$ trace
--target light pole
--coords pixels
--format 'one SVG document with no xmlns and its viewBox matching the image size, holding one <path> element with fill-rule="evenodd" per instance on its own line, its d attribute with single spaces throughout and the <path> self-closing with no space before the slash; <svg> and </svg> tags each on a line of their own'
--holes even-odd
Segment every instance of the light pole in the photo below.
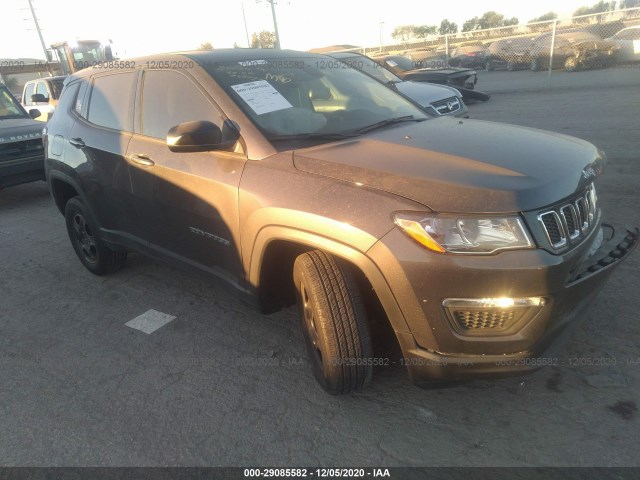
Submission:
<svg viewBox="0 0 640 480">
<path fill-rule="evenodd" d="M 379 24 L 379 51 L 382 52 L 383 40 L 383 29 L 384 21 L 380 21 Z"/>
</svg>

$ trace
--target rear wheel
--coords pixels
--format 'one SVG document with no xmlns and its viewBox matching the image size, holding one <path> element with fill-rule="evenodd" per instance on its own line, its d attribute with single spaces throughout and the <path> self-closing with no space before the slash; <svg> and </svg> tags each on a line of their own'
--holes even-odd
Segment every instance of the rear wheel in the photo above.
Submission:
<svg viewBox="0 0 640 480">
<path fill-rule="evenodd" d="M 119 270 L 126 264 L 127 252 L 116 252 L 107 247 L 99 237 L 97 226 L 87 207 L 77 196 L 69 200 L 65 207 L 65 217 L 68 234 L 73 247 L 82 264 L 91 272 L 97 275 L 102 275 Z"/>
<path fill-rule="evenodd" d="M 363 304 L 356 282 L 351 273 L 331 256 L 321 251 L 316 250 L 301 255 L 295 260 L 293 275 L 304 336 L 315 378 L 328 393 L 335 395 L 361 389 L 369 383 L 372 375 L 372 366 L 371 357 L 372 349 L 369 329 Z"/>
</svg>

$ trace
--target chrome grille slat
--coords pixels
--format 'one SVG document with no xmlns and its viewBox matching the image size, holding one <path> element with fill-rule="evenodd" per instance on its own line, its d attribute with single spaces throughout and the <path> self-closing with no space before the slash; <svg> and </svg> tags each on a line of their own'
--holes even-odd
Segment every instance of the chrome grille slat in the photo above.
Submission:
<svg viewBox="0 0 640 480">
<path fill-rule="evenodd" d="M 596 219 L 597 210 L 595 188 L 592 183 L 587 192 L 577 197 L 570 203 L 566 203 L 555 207 L 538 215 L 538 219 L 549 243 L 553 249 L 559 250 L 567 246 L 569 243 L 577 245 L 581 240 L 585 238 L 592 228 Z"/>
</svg>

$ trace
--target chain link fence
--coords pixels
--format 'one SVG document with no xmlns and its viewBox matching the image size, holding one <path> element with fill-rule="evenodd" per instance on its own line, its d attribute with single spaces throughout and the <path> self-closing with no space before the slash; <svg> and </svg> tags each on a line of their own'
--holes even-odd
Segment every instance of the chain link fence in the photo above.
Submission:
<svg viewBox="0 0 640 480">
<path fill-rule="evenodd" d="M 548 71 L 550 76 L 553 69 L 563 69 L 568 72 L 616 66 L 631 66 L 635 62 L 640 62 L 640 7 L 549 21 L 524 24 L 484 30 L 477 30 L 433 37 L 418 41 L 362 49 L 358 51 L 379 61 L 387 62 L 387 66 L 399 72 L 420 68 L 438 69 L 456 67 L 475 69 L 512 71 L 517 70 Z"/>
</svg>

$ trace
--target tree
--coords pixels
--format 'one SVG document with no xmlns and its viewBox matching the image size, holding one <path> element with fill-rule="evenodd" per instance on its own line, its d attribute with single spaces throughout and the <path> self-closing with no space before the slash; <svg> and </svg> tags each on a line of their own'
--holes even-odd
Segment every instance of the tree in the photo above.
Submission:
<svg viewBox="0 0 640 480">
<path fill-rule="evenodd" d="M 479 20 L 479 25 L 480 29 L 484 29 L 495 28 L 503 26 L 504 22 L 504 16 L 494 11 L 489 11 L 484 14 Z"/>
<path fill-rule="evenodd" d="M 437 32 L 437 26 L 419 25 L 402 25 L 404 26 L 399 26 L 394 29 L 391 35 L 393 38 L 402 42 L 407 42 L 412 40 L 424 38 L 429 35 L 435 35 Z"/>
<path fill-rule="evenodd" d="M 640 0 L 621 0 L 619 7 L 621 9 L 626 9 L 640 7 Z"/>
<path fill-rule="evenodd" d="M 462 32 L 469 32 L 475 30 L 477 30 L 481 28 L 479 22 L 479 16 L 478 18 L 477 16 L 464 22 L 462 29 Z"/>
<path fill-rule="evenodd" d="M 577 9 L 574 13 L 574 17 L 579 16 L 590 15 L 594 15 L 600 13 L 604 13 L 615 10 L 616 1 L 607 1 L 601 0 L 595 4 L 591 7 L 586 7 L 584 6 Z M 577 23 L 588 23 L 590 18 L 586 18 L 573 19 Z M 602 15 L 597 18 L 598 22 L 602 21 Z"/>
<path fill-rule="evenodd" d="M 212 44 L 209 42 L 204 42 L 206 43 L 202 43 L 198 49 L 199 50 L 212 50 L 214 49 Z"/>
<path fill-rule="evenodd" d="M 558 14 L 554 12 L 549 12 L 540 16 L 530 20 L 528 23 L 532 23 L 550 21 L 555 20 L 558 18 Z"/>
<path fill-rule="evenodd" d="M 447 19 L 442 20 L 442 21 L 440 25 L 439 32 L 442 35 L 458 33 L 458 26 L 455 22 L 451 22 Z"/>
<path fill-rule="evenodd" d="M 519 20 L 517 17 L 513 17 L 510 19 L 505 19 L 503 22 L 503 26 L 514 26 L 519 24 Z"/>
<path fill-rule="evenodd" d="M 420 38 L 424 38 L 430 35 L 436 35 L 438 31 L 438 27 L 436 25 L 426 26 L 428 25 L 423 25 L 421 26 L 417 26 L 414 31 L 415 37 Z"/>
<path fill-rule="evenodd" d="M 264 30 L 257 33 L 253 33 L 251 39 L 251 48 L 275 48 L 276 38 L 274 32 Z"/>
</svg>

